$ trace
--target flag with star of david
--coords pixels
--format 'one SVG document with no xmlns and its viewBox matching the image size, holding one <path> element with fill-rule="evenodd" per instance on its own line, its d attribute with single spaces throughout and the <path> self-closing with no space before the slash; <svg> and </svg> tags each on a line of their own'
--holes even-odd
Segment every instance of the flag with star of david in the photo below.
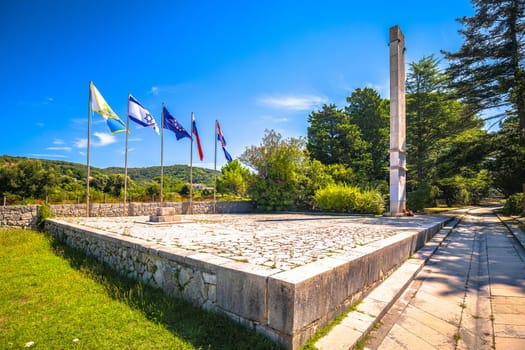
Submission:
<svg viewBox="0 0 525 350">
<path fill-rule="evenodd" d="M 144 107 L 131 95 L 129 95 L 128 104 L 128 116 L 131 120 L 140 125 L 144 127 L 149 127 L 153 128 L 156 133 L 160 136 L 160 131 L 154 118 L 148 110 Z"/>
</svg>

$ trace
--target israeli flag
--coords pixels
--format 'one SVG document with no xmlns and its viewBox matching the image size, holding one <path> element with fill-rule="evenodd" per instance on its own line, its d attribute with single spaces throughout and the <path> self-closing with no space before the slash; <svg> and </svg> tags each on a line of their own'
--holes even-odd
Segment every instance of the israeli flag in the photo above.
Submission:
<svg viewBox="0 0 525 350">
<path fill-rule="evenodd" d="M 157 134 L 160 135 L 160 132 L 157 124 L 154 118 L 149 111 L 145 108 L 131 95 L 129 95 L 128 106 L 128 116 L 131 120 L 144 127 L 152 127 Z"/>
</svg>

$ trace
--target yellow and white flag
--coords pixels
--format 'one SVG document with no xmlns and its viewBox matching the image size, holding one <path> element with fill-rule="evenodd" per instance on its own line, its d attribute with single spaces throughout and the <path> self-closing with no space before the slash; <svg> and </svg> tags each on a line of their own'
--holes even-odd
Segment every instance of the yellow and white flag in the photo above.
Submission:
<svg viewBox="0 0 525 350">
<path fill-rule="evenodd" d="M 113 112 L 113 111 L 106 101 L 92 82 L 90 82 L 91 104 L 92 110 L 100 115 L 104 118 L 111 133 L 114 134 L 120 132 L 125 132 L 126 128 L 125 124 L 121 121 L 117 114 Z"/>
</svg>

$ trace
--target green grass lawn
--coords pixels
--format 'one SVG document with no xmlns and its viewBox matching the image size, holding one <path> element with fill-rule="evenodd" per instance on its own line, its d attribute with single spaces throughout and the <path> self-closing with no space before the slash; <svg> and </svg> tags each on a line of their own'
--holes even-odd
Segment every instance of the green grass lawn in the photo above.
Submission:
<svg viewBox="0 0 525 350">
<path fill-rule="evenodd" d="M 251 331 L 245 330 L 222 315 L 203 311 L 185 302 L 168 296 L 161 291 L 119 276 L 104 265 L 76 250 L 60 244 L 44 234 L 28 230 L 0 228 L 0 349 L 34 348 L 39 349 L 277 349 L 278 347 L 265 338 Z"/>
</svg>

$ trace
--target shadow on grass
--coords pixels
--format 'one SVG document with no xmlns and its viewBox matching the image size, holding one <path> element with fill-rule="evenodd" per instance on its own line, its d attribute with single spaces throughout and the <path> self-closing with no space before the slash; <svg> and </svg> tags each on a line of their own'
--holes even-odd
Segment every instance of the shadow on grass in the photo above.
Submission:
<svg viewBox="0 0 525 350">
<path fill-rule="evenodd" d="M 131 308 L 141 311 L 151 321 L 161 324 L 177 337 L 194 345 L 197 349 L 281 349 L 268 339 L 257 333 L 243 328 L 229 319 L 224 315 L 218 313 L 208 312 L 196 307 L 185 301 L 170 296 L 160 290 L 120 275 L 107 265 L 86 254 L 82 251 L 68 246 L 51 237 L 52 247 L 55 254 L 67 260 L 72 268 L 80 271 L 85 275 L 103 286 L 110 297 L 127 304 Z"/>
</svg>

